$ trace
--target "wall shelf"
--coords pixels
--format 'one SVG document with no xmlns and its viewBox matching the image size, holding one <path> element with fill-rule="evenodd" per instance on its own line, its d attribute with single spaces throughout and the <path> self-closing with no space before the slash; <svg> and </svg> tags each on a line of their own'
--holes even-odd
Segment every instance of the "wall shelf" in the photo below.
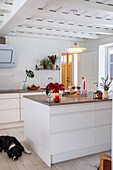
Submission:
<svg viewBox="0 0 113 170">
<path fill-rule="evenodd" d="M 59 69 L 44 69 L 38 68 L 40 69 L 34 69 L 37 70 L 61 70 Z"/>
</svg>

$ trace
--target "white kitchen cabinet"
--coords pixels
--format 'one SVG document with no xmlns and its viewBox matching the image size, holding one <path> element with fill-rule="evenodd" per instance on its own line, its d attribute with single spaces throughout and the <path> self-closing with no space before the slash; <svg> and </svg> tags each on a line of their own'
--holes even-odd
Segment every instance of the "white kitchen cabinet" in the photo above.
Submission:
<svg viewBox="0 0 113 170">
<path fill-rule="evenodd" d="M 19 93 L 12 93 L 8 94 L 4 93 L 6 94 L 0 94 L 0 124 L 6 123 L 10 123 L 19 122 L 20 120 L 20 104 L 19 97 Z"/>
<path fill-rule="evenodd" d="M 20 120 L 20 109 L 11 109 L 9 110 L 3 110 L 1 111 L 0 109 L 0 124 L 7 123 L 19 122 Z"/>
<path fill-rule="evenodd" d="M 17 92 L 13 93 L 0 93 L 0 127 L 1 129 L 4 128 L 14 127 L 23 126 L 24 116 L 24 111 L 23 96 L 30 95 L 41 95 L 45 93 L 43 92 L 36 92 L 34 91 L 29 93 L 30 92 L 22 93 L 21 92 L 15 93 Z"/>
<path fill-rule="evenodd" d="M 47 105 L 43 103 L 37 101 L 26 97 L 24 100 L 25 108 L 25 121 L 24 132 L 26 141 L 32 148 L 41 158 L 49 166 L 54 163 L 63 161 L 79 157 L 109 150 L 111 149 L 111 127 L 112 103 L 111 101 L 93 102 L 76 104 L 54 105 Z"/>
</svg>

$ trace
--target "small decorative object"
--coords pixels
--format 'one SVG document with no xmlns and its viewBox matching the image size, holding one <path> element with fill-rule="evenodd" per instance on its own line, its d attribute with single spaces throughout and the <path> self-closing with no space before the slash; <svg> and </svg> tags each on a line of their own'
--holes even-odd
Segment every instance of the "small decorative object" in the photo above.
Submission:
<svg viewBox="0 0 113 170">
<path fill-rule="evenodd" d="M 55 55 L 51 55 L 53 56 L 48 56 L 51 66 L 51 69 L 56 69 L 56 65 L 55 65 L 57 60 L 60 59 Z"/>
<path fill-rule="evenodd" d="M 103 93 L 99 90 L 97 90 L 97 91 L 93 93 L 93 98 L 96 99 L 102 99 L 102 95 Z"/>
<path fill-rule="evenodd" d="M 56 64 L 56 69 L 60 70 L 59 66 L 57 65 Z"/>
<path fill-rule="evenodd" d="M 100 87 L 101 85 L 104 89 L 104 91 L 103 98 L 109 98 L 108 91 L 110 87 L 110 85 L 112 81 L 108 82 L 108 80 L 109 76 L 107 75 L 106 79 L 102 77 L 101 76 L 102 83 L 100 83 Z"/>
<path fill-rule="evenodd" d="M 48 69 L 49 64 L 50 66 L 50 62 L 47 58 L 43 58 L 40 62 L 40 65 L 43 65 L 44 69 Z"/>
<path fill-rule="evenodd" d="M 64 91 L 64 85 L 62 84 L 56 83 L 52 83 L 52 82 L 46 86 L 46 94 L 49 95 L 47 94 L 52 93 L 53 94 L 54 92 L 54 102 L 60 102 L 61 100 L 61 99 L 59 95 L 59 90 L 62 91 Z"/>
<path fill-rule="evenodd" d="M 37 70 L 39 70 L 39 68 L 36 63 L 35 68 Z"/>
<path fill-rule="evenodd" d="M 23 80 L 24 85 L 23 83 L 23 89 L 24 89 L 28 88 L 26 87 L 27 77 L 32 78 L 34 77 L 34 75 L 33 71 L 29 70 L 27 70 L 25 71 L 26 75 L 24 82 Z"/>
</svg>

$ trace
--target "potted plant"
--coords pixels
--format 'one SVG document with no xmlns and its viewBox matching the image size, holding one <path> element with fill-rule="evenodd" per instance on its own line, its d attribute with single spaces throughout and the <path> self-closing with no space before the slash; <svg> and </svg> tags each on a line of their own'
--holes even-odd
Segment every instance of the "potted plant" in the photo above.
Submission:
<svg viewBox="0 0 113 170">
<path fill-rule="evenodd" d="M 43 58 L 40 62 L 40 65 L 43 65 L 44 69 L 47 69 L 50 63 L 50 62 L 47 58 Z"/>
<path fill-rule="evenodd" d="M 101 77 L 102 83 L 100 83 L 100 87 L 101 85 L 104 89 L 104 93 L 103 98 L 108 98 L 109 97 L 108 92 L 108 91 L 110 87 L 111 81 L 109 83 L 108 80 L 109 77 L 108 74 L 106 78 Z"/>
<path fill-rule="evenodd" d="M 52 102 L 54 98 L 54 102 L 60 102 L 61 100 L 61 99 L 59 95 L 59 90 L 64 91 L 65 89 L 63 84 L 56 83 L 52 83 L 52 82 L 46 86 L 46 94 L 49 96 L 49 100 L 47 100 Z M 53 96 L 53 94 L 54 94 L 54 95 Z"/>
<path fill-rule="evenodd" d="M 26 76 L 24 82 L 23 80 L 24 83 L 23 88 L 26 89 L 27 87 L 26 88 L 27 77 L 32 78 L 34 77 L 34 72 L 30 70 L 25 70 Z"/>
<path fill-rule="evenodd" d="M 53 69 L 55 64 L 56 64 L 56 62 L 59 58 L 55 55 L 51 55 L 53 56 L 48 56 L 51 66 L 52 70 Z"/>
</svg>

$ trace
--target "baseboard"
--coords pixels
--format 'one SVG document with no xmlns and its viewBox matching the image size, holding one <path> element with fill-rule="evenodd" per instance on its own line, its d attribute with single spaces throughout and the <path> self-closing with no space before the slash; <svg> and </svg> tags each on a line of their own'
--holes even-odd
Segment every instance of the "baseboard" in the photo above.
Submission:
<svg viewBox="0 0 113 170">
<path fill-rule="evenodd" d="M 89 155 L 101 152 L 107 151 L 111 149 L 111 144 L 103 144 L 105 145 L 100 145 L 96 146 L 83 149 L 72 151 L 64 153 L 54 155 L 50 156 L 52 157 L 52 164 L 59 162 L 60 162 L 73 159 L 76 158 L 77 158 Z"/>
</svg>

